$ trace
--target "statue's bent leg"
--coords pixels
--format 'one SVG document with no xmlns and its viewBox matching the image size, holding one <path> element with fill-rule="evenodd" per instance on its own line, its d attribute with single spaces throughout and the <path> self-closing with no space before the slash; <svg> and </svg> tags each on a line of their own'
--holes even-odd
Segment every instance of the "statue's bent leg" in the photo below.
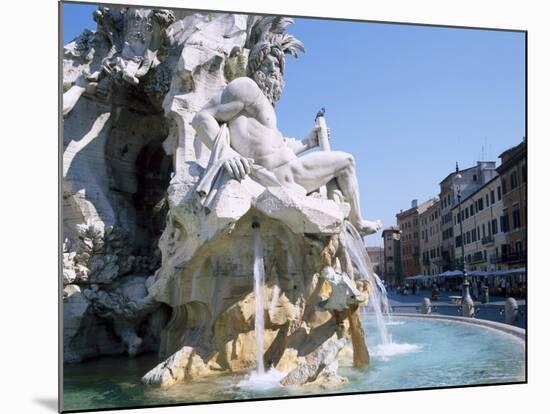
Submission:
<svg viewBox="0 0 550 414">
<path fill-rule="evenodd" d="M 303 187 L 309 192 L 316 190 L 330 181 L 335 178 L 347 202 L 351 205 L 350 220 L 361 232 L 370 233 L 376 232 L 380 226 L 379 224 L 363 220 L 361 216 L 359 189 L 355 169 L 355 162 L 353 156 L 349 153 L 338 151 L 323 152 L 311 153 L 291 161 L 290 166 L 294 181 Z"/>
</svg>

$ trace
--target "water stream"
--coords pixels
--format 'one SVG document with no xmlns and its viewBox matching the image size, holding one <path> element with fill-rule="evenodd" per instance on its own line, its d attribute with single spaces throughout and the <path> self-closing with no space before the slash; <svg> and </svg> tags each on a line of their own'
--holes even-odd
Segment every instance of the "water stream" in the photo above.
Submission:
<svg viewBox="0 0 550 414">
<path fill-rule="evenodd" d="M 354 279 L 366 278 L 371 286 L 371 289 L 367 309 L 371 310 L 375 315 L 377 328 L 381 339 L 381 346 L 385 347 L 389 347 L 391 343 L 391 337 L 388 333 L 384 314 L 390 311 L 386 289 L 379 277 L 374 272 L 364 244 L 361 236 L 353 225 L 345 220 L 343 233 L 346 250 L 350 257 L 353 264 L 361 276 Z"/>
<path fill-rule="evenodd" d="M 280 381 L 286 375 L 272 367 L 266 372 L 263 359 L 265 335 L 264 305 L 265 301 L 264 295 L 265 273 L 263 253 L 263 247 L 260 230 L 260 224 L 256 221 L 252 224 L 253 232 L 253 246 L 254 258 L 253 269 L 254 283 L 255 305 L 255 326 L 256 348 L 256 359 L 257 367 L 255 372 L 251 372 L 238 382 L 238 388 L 245 391 L 251 391 L 272 390 L 277 388 L 281 388 Z M 270 305 L 270 309 L 274 306 L 279 292 L 274 290 L 274 296 Z"/>
<path fill-rule="evenodd" d="M 256 348 L 257 375 L 261 375 L 265 373 L 265 369 L 263 360 L 264 340 L 264 331 L 265 327 L 264 314 L 264 287 L 265 275 L 263 253 L 263 248 L 260 231 L 259 223 L 256 222 L 252 224 L 253 230 L 253 240 L 254 262 L 253 267 L 254 283 L 255 305 L 255 326 Z"/>
</svg>

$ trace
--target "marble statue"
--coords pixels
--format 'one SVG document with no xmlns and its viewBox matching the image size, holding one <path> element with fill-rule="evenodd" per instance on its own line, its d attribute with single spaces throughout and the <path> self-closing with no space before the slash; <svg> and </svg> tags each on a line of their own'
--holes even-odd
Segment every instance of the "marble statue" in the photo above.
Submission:
<svg viewBox="0 0 550 414">
<path fill-rule="evenodd" d="M 287 53 L 295 55 L 297 49 L 304 50 L 301 43 L 288 34 L 272 35 L 261 39 L 250 52 L 247 71 L 250 77 L 241 77 L 232 81 L 217 95 L 212 98 L 198 113 L 192 122 L 201 141 L 211 150 L 228 139 L 221 135 L 228 135 L 230 148 L 212 152 L 212 156 L 222 157 L 218 162 L 232 178 L 240 181 L 250 174 L 255 164 L 271 172 L 280 185 L 302 192 L 311 193 L 334 180 L 351 208 L 349 219 L 362 234 L 373 234 L 381 228 L 381 221 L 372 222 L 361 218 L 360 195 L 355 170 L 355 163 L 352 154 L 340 151 L 325 151 L 311 152 L 299 157 L 300 153 L 319 146 L 320 127 L 316 125 L 302 141 L 284 137 L 277 128 L 277 121 L 274 108 L 280 97 L 283 87 L 284 57 Z M 199 189 L 206 198 L 210 190 L 213 173 L 207 171 L 206 175 L 208 179 L 199 184 Z M 227 124 L 227 129 L 219 127 L 223 123 Z"/>
</svg>

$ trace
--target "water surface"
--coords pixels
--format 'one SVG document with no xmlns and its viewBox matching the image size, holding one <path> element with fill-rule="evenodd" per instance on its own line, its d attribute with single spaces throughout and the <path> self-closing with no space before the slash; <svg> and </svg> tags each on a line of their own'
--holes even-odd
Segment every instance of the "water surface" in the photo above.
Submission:
<svg viewBox="0 0 550 414">
<path fill-rule="evenodd" d="M 163 389 L 141 385 L 140 378 L 157 363 L 156 356 L 144 356 L 133 359 L 122 357 L 103 358 L 75 365 L 64 365 L 64 410 L 75 410 L 176 404 L 211 401 L 219 401 L 329 393 L 368 392 L 384 390 L 520 382 L 525 381 L 525 355 L 524 342 L 508 334 L 474 325 L 431 319 L 393 317 L 387 327 L 392 342 L 386 346 L 377 335 L 375 317 L 362 317 L 371 357 L 371 365 L 366 371 L 340 365 L 339 374 L 348 378 L 350 383 L 324 392 L 318 388 L 285 388 L 278 385 L 279 375 L 274 371 L 261 378 L 252 377 L 248 374 L 229 374 L 199 379 L 189 383 L 177 384 L 168 389 Z"/>
</svg>

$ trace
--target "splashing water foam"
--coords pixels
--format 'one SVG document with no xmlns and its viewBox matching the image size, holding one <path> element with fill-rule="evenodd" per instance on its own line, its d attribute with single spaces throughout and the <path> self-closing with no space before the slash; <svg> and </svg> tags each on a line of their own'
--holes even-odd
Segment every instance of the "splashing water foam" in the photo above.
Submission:
<svg viewBox="0 0 550 414">
<path fill-rule="evenodd" d="M 421 347 L 415 344 L 403 343 L 395 343 L 391 342 L 387 344 L 380 344 L 375 346 L 370 352 L 371 356 L 379 357 L 383 360 L 387 360 L 391 357 L 398 355 L 419 351 Z"/>
<path fill-rule="evenodd" d="M 238 387 L 245 390 L 266 390 L 281 387 L 280 381 L 284 378 L 285 374 L 279 371 L 272 367 L 268 371 L 263 373 L 253 372 L 249 374 L 242 380 L 238 383 Z"/>
</svg>

